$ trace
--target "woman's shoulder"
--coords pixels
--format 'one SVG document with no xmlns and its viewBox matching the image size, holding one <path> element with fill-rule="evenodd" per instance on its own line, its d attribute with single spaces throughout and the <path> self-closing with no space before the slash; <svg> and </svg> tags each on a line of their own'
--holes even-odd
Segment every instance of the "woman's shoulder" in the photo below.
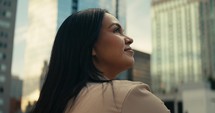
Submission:
<svg viewBox="0 0 215 113">
<path fill-rule="evenodd" d="M 121 113 L 139 113 L 143 111 L 145 112 L 154 113 L 170 113 L 170 112 L 164 104 L 158 97 L 151 93 L 151 92 L 147 84 L 140 82 L 122 81 L 116 81 L 115 85 L 116 84 L 120 88 L 126 87 L 127 86 L 129 90 L 127 91 L 126 95 L 123 99 L 122 105 L 121 108 Z M 124 84 L 124 85 L 122 84 L 123 82 Z M 155 108 L 157 109 L 154 109 Z"/>
<path fill-rule="evenodd" d="M 135 81 L 121 80 L 114 80 L 113 83 L 113 88 L 115 92 L 116 96 L 121 97 L 122 100 L 124 101 L 126 97 L 127 97 L 132 93 L 130 92 L 134 92 L 137 88 L 138 89 L 146 90 L 150 92 L 150 89 L 148 85 L 142 82 Z"/>
<path fill-rule="evenodd" d="M 101 83 L 103 84 L 94 83 L 88 84 L 87 89 L 97 89 L 102 88 L 102 90 L 105 94 L 106 93 L 114 92 L 115 95 L 125 95 L 134 89 L 138 87 L 140 87 L 149 91 L 150 91 L 150 89 L 148 85 L 142 82 L 135 81 L 123 80 L 112 80 L 111 82 Z"/>
<path fill-rule="evenodd" d="M 150 91 L 149 86 L 146 84 L 142 82 L 131 81 L 127 80 L 113 80 L 110 82 L 106 82 L 101 84 L 99 83 L 89 83 L 87 86 L 83 91 L 84 94 L 84 92 L 89 94 L 89 92 L 94 92 L 94 96 L 96 91 L 98 95 L 97 95 L 98 97 L 100 93 L 101 94 L 105 97 L 108 99 L 106 100 L 110 100 L 110 98 L 114 98 L 118 100 L 118 102 L 120 102 L 124 101 L 124 100 L 128 94 L 138 87 L 140 87 L 149 91 Z"/>
<path fill-rule="evenodd" d="M 148 85 L 142 82 L 136 81 L 122 80 L 113 80 L 113 85 L 116 89 L 117 88 L 129 89 L 130 90 L 135 88 L 136 87 L 140 87 L 140 86 L 150 91 L 150 89 Z"/>
</svg>

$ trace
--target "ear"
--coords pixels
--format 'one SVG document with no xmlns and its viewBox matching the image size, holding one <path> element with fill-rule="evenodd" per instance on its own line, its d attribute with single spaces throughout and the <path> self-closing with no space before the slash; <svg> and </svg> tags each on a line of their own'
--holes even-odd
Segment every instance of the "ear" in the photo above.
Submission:
<svg viewBox="0 0 215 113">
<path fill-rule="evenodd" d="M 92 56 L 96 56 L 96 52 L 94 48 L 92 50 Z"/>
</svg>

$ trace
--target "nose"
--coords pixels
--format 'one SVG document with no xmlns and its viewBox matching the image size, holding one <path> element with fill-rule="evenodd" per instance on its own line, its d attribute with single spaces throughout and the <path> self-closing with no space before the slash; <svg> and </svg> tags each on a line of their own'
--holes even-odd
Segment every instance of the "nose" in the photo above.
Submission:
<svg viewBox="0 0 215 113">
<path fill-rule="evenodd" d="M 127 36 L 125 38 L 125 44 L 128 44 L 129 45 L 133 43 L 133 39 Z"/>
</svg>

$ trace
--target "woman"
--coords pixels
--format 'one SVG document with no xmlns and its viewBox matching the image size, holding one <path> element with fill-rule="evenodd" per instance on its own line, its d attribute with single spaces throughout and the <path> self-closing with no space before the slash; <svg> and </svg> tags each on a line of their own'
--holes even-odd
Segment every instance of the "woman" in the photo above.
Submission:
<svg viewBox="0 0 215 113">
<path fill-rule="evenodd" d="M 78 12 L 70 16 L 66 19 L 58 30 L 53 47 L 47 77 L 36 105 L 32 113 L 145 113 L 169 113 L 168 109 L 165 106 L 162 101 L 161 101 L 150 92 L 148 87 L 146 84 L 138 82 L 132 82 L 123 80 L 121 81 L 113 80 L 119 73 L 133 66 L 134 61 L 133 57 L 134 53 L 130 46 L 132 44 L 133 40 L 125 35 L 122 28 L 117 19 L 105 10 L 96 8 L 98 9 L 90 9 Z"/>
</svg>

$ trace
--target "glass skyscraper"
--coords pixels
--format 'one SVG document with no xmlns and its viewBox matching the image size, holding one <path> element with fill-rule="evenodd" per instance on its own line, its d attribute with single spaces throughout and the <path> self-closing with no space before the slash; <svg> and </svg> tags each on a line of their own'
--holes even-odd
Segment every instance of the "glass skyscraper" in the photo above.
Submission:
<svg viewBox="0 0 215 113">
<path fill-rule="evenodd" d="M 215 77 L 215 13 L 215 4 L 214 0 L 157 0 L 152 2 L 152 42 L 153 48 L 151 60 L 152 64 L 151 70 L 153 91 L 158 92 L 172 92 L 176 91 L 179 86 L 184 83 L 189 82 L 199 82 L 206 81 L 207 77 L 211 76 Z"/>
<path fill-rule="evenodd" d="M 0 0 L 0 113 L 9 113 L 10 97 L 10 93 L 11 75 L 11 66 L 12 60 L 13 46 L 14 34 L 15 28 L 16 12 L 17 4 L 17 0 Z"/>
</svg>

